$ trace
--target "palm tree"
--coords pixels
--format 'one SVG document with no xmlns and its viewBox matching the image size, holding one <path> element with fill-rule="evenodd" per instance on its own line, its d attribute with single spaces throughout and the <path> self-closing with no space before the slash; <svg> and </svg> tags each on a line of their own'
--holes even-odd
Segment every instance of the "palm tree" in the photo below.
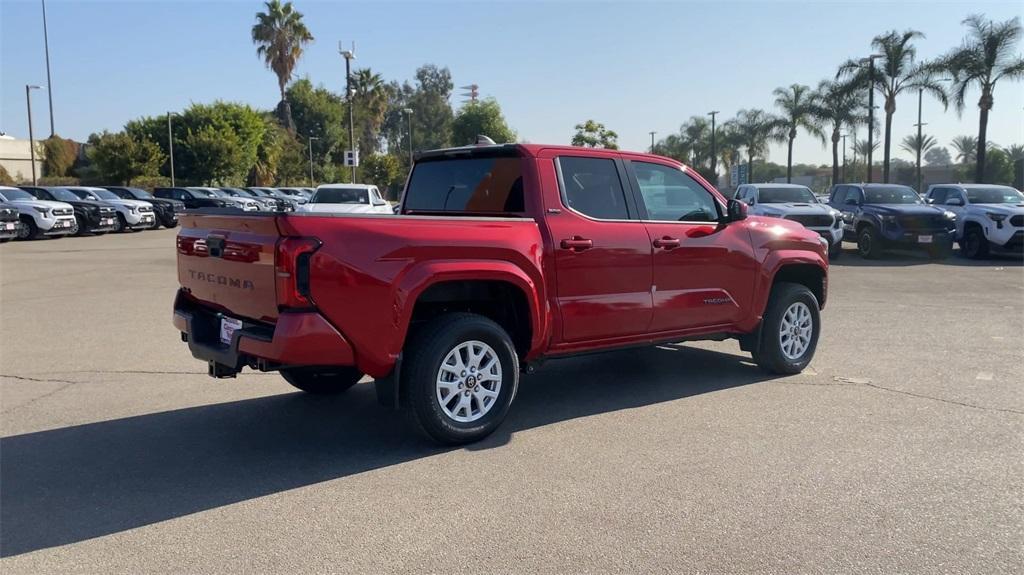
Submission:
<svg viewBox="0 0 1024 575">
<path fill-rule="evenodd" d="M 901 143 L 901 148 L 905 151 L 913 155 L 924 155 L 938 144 L 938 140 L 933 136 L 922 133 L 920 140 L 916 134 L 904 137 Z"/>
<path fill-rule="evenodd" d="M 282 4 L 279 0 L 269 0 L 265 2 L 266 12 L 257 12 L 256 17 L 257 22 L 251 29 L 252 42 L 257 46 L 257 54 L 273 72 L 277 75 L 281 98 L 279 106 L 279 116 L 289 130 L 294 130 L 289 107 L 284 88 L 290 80 L 297 63 L 303 52 L 303 46 L 313 41 L 313 37 L 302 20 L 302 14 L 294 10 L 291 1 Z"/>
<path fill-rule="evenodd" d="M 976 156 L 978 148 L 977 143 L 977 137 L 966 135 L 956 137 L 950 142 L 956 153 L 956 158 L 957 162 L 963 164 L 972 163 L 976 160 Z"/>
<path fill-rule="evenodd" d="M 879 144 L 877 141 L 871 143 L 870 148 L 868 145 L 868 140 L 859 140 L 854 146 L 855 154 L 865 158 L 869 155 L 869 152 L 873 154 L 873 152 L 877 151 Z"/>
<path fill-rule="evenodd" d="M 993 94 L 997 82 L 1002 79 L 1017 80 L 1024 78 L 1024 58 L 1014 53 L 1015 47 L 1022 33 L 1020 21 L 1017 17 L 1003 22 L 988 21 L 982 15 L 971 15 L 962 22 L 969 30 L 962 46 L 954 50 L 942 59 L 943 68 L 954 76 L 951 92 L 958 114 L 962 114 L 965 104 L 966 92 L 975 85 L 982 91 L 977 105 L 980 111 L 978 136 L 976 144 L 976 165 L 975 178 L 978 183 L 984 181 L 988 116 L 994 102 Z"/>
<path fill-rule="evenodd" d="M 738 111 L 736 117 L 727 122 L 729 129 L 736 131 L 743 145 L 746 149 L 748 158 L 748 182 L 754 182 L 753 161 L 755 156 L 763 156 L 767 155 L 768 141 L 775 127 L 778 123 L 778 119 L 760 109 L 743 109 Z"/>
<path fill-rule="evenodd" d="M 877 36 L 872 40 L 872 46 L 875 51 L 882 54 L 881 64 L 875 71 L 875 88 L 881 92 L 884 100 L 885 120 L 883 170 L 883 182 L 889 182 L 891 147 L 892 119 L 896 109 L 896 97 L 907 89 L 921 89 L 936 97 L 945 107 L 948 102 L 947 96 L 936 78 L 937 65 L 927 63 L 916 63 L 916 48 L 912 45 L 913 40 L 924 38 L 924 34 L 914 30 L 899 32 L 894 30 L 885 34 Z M 841 65 L 839 74 L 850 76 L 863 81 L 868 73 L 860 62 L 851 60 Z"/>
<path fill-rule="evenodd" d="M 1009 160 L 1013 162 L 1024 159 L 1024 145 L 1019 144 L 1016 144 L 1001 148 L 1006 155 L 1007 155 Z"/>
<path fill-rule="evenodd" d="M 816 102 L 816 95 L 808 86 L 794 84 L 787 88 L 777 88 L 773 91 L 776 106 L 781 110 L 781 114 L 773 126 L 773 139 L 787 142 L 787 183 L 791 182 L 792 172 L 792 160 L 793 144 L 800 127 L 815 136 L 824 138 L 819 121 L 814 113 Z"/>
<path fill-rule="evenodd" d="M 388 98 L 387 87 L 381 75 L 373 72 L 368 68 L 353 71 L 352 83 L 353 97 L 360 107 L 359 115 L 362 120 L 359 149 L 368 155 L 379 150 L 380 139 L 379 134 L 387 112 Z"/>
<path fill-rule="evenodd" d="M 816 103 L 812 109 L 812 113 L 818 121 L 830 127 L 831 131 L 830 137 L 832 146 L 832 179 L 833 183 L 839 182 L 839 143 L 844 129 L 853 129 L 866 121 L 862 114 L 862 104 L 856 93 L 856 85 L 852 83 L 831 82 L 823 79 L 818 85 Z"/>
</svg>

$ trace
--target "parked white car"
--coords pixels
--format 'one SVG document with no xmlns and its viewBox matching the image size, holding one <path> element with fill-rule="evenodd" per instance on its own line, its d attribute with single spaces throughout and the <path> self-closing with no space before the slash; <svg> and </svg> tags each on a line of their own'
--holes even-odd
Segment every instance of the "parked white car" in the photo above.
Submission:
<svg viewBox="0 0 1024 575">
<path fill-rule="evenodd" d="M 392 214 L 393 210 L 389 203 L 383 199 L 376 186 L 365 184 L 326 184 L 318 187 L 309 201 L 299 207 L 299 211 L 325 213 L 359 213 Z"/>
<path fill-rule="evenodd" d="M 974 259 L 987 257 L 991 248 L 1015 251 L 1024 250 L 1024 194 L 1010 186 L 983 184 L 936 184 L 930 186 L 925 197 L 927 203 L 939 206 L 956 214 L 956 236 L 963 256 Z"/>
<path fill-rule="evenodd" d="M 750 206 L 749 213 L 753 215 L 782 218 L 798 222 L 817 233 L 829 242 L 829 259 L 838 258 L 842 252 L 843 225 L 841 213 L 830 206 L 819 201 L 810 188 L 801 185 L 766 183 L 764 184 L 745 184 L 738 187 L 735 198 Z"/>
<path fill-rule="evenodd" d="M 36 239 L 47 236 L 55 236 L 73 234 L 77 229 L 73 208 L 70 204 L 62 202 L 40 200 L 23 190 L 11 187 L 0 186 L 0 202 L 8 203 L 10 207 L 17 208 L 22 225 L 18 235 L 18 239 Z"/>
<path fill-rule="evenodd" d="M 114 208 L 117 213 L 117 220 L 112 231 L 119 232 L 154 228 L 157 224 L 152 204 L 144 201 L 124 199 L 110 191 L 103 188 L 80 186 L 70 186 L 65 188 L 83 199 L 103 202 Z"/>
</svg>

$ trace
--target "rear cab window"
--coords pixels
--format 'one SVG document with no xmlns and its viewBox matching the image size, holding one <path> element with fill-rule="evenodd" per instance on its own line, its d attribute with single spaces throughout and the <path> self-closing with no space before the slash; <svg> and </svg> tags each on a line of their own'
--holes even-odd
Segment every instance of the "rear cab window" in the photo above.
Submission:
<svg viewBox="0 0 1024 575">
<path fill-rule="evenodd" d="M 514 149 L 479 153 L 455 153 L 421 158 L 415 165 L 404 194 L 402 212 L 406 214 L 522 216 L 525 211 L 523 172 L 523 160 Z"/>
</svg>

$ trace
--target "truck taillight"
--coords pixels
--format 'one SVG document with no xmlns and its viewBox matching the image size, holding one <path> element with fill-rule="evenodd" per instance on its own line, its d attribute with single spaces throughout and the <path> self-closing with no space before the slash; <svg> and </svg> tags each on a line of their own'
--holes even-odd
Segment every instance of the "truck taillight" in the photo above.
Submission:
<svg viewBox="0 0 1024 575">
<path fill-rule="evenodd" d="M 310 296 L 310 262 L 312 254 L 322 245 L 319 239 L 311 237 L 284 237 L 279 239 L 276 247 L 275 260 L 276 291 L 279 308 L 308 308 L 313 306 Z"/>
</svg>

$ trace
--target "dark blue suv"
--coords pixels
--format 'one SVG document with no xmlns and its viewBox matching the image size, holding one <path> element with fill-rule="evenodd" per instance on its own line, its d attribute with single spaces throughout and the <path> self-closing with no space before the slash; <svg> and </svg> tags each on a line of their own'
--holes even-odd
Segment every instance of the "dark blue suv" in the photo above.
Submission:
<svg viewBox="0 0 1024 575">
<path fill-rule="evenodd" d="M 829 205 L 843 213 L 844 241 L 856 241 L 861 257 L 874 258 L 887 248 L 924 248 L 933 259 L 942 259 L 950 254 L 956 231 L 956 217 L 954 213 L 936 206 L 927 205 L 913 189 L 907 186 L 891 184 L 836 184 L 831 191 Z"/>
</svg>

